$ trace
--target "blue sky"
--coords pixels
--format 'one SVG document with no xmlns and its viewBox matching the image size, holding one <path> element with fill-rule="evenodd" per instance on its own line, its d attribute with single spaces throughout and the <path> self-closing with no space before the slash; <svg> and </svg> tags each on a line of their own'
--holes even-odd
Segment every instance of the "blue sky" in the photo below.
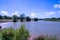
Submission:
<svg viewBox="0 0 60 40">
<path fill-rule="evenodd" d="M 0 15 L 4 15 L 11 16 L 15 14 L 18 16 L 21 16 L 19 15 L 24 13 L 26 16 L 35 17 L 42 18 L 55 17 L 60 17 L 60 0 L 0 0 Z"/>
</svg>

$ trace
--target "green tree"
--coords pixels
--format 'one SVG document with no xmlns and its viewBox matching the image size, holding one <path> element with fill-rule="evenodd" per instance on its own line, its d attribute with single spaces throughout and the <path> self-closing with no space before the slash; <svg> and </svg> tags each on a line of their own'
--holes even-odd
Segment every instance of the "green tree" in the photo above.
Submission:
<svg viewBox="0 0 60 40">
<path fill-rule="evenodd" d="M 0 14 L 0 19 L 2 19 L 2 16 Z"/>
<path fill-rule="evenodd" d="M 31 19 L 28 15 L 28 17 L 26 17 L 26 21 L 31 21 Z"/>
<path fill-rule="evenodd" d="M 25 14 L 21 14 L 20 16 L 20 20 L 22 23 L 25 18 Z"/>
<path fill-rule="evenodd" d="M 13 15 L 13 22 L 17 22 L 18 18 L 18 16 L 17 15 Z"/>
<path fill-rule="evenodd" d="M 8 19 L 8 16 L 5 15 L 4 17 L 3 15 L 4 19 Z"/>
<path fill-rule="evenodd" d="M 38 18 L 34 18 L 34 21 L 38 21 Z"/>
</svg>

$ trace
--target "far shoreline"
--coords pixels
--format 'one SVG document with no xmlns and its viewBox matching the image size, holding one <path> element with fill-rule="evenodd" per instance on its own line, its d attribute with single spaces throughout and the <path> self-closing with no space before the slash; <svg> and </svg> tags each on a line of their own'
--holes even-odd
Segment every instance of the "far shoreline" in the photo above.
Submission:
<svg viewBox="0 0 60 40">
<path fill-rule="evenodd" d="M 7 22 L 13 22 L 13 19 L 0 19 L 0 23 Z M 43 18 L 43 21 L 47 21 L 56 22 L 60 22 L 60 20 L 52 20 L 54 21 L 50 20 L 44 20 Z M 17 22 L 21 22 L 19 18 L 17 21 Z M 25 22 L 32 22 L 30 21 L 22 21 Z M 34 19 L 33 21 L 35 22 Z M 39 20 L 38 19 L 38 21 L 39 21 Z"/>
</svg>

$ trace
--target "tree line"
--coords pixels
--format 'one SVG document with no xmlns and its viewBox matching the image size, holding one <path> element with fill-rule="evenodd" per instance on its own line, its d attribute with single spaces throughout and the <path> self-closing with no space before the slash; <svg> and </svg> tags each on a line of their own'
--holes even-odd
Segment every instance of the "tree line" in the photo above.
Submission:
<svg viewBox="0 0 60 40">
<path fill-rule="evenodd" d="M 46 18 L 42 20 L 54 21 L 60 21 L 60 17 L 57 18 L 53 17 L 51 18 Z"/>
<path fill-rule="evenodd" d="M 13 15 L 12 17 L 4 15 L 5 16 L 0 15 L 0 19 L 13 19 L 13 22 L 16 22 L 19 18 L 20 20 L 21 22 L 26 21 L 32 21 L 30 20 L 38 21 L 38 18 L 33 18 L 33 19 L 28 16 L 25 16 L 25 14 L 21 14 L 20 17 L 16 16 L 18 15 Z"/>
<path fill-rule="evenodd" d="M 12 19 L 12 17 L 4 15 L 5 16 L 0 15 L 0 19 Z"/>
</svg>

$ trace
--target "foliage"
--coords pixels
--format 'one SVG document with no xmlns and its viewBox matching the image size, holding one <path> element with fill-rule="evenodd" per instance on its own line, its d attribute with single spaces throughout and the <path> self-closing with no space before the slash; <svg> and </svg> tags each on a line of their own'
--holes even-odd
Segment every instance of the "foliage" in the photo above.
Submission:
<svg viewBox="0 0 60 40">
<path fill-rule="evenodd" d="M 18 18 L 18 16 L 17 15 L 13 15 L 13 22 L 17 22 Z"/>
<path fill-rule="evenodd" d="M 38 18 L 34 18 L 34 21 L 38 21 Z"/>
<path fill-rule="evenodd" d="M 27 29 L 25 29 L 25 25 L 21 25 L 21 29 L 20 27 L 19 32 L 21 38 L 19 39 L 26 40 L 27 40 L 28 36 L 29 38 L 29 33 Z"/>
<path fill-rule="evenodd" d="M 31 19 L 28 15 L 28 17 L 26 17 L 26 21 L 31 21 Z"/>
<path fill-rule="evenodd" d="M 3 16 L 4 19 L 8 19 L 8 16 L 4 15 L 6 16 Z"/>
<path fill-rule="evenodd" d="M 23 25 L 20 26 L 22 27 L 18 29 L 18 33 L 16 30 L 16 35 L 15 36 L 16 40 L 28 40 L 29 34 L 28 30 L 24 28 L 26 27 Z"/>
<path fill-rule="evenodd" d="M 25 18 L 25 14 L 21 14 L 20 16 L 20 20 L 22 23 Z"/>
<path fill-rule="evenodd" d="M 14 29 L 10 28 L 2 30 L 2 40 L 13 40 L 14 35 L 15 31 Z"/>
<path fill-rule="evenodd" d="M 12 17 L 6 16 L 7 15 L 1 16 L 0 14 L 0 19 L 12 19 Z"/>
<path fill-rule="evenodd" d="M 39 36 L 34 38 L 33 40 L 58 40 L 57 36 L 50 36 L 46 35 L 48 36 L 40 35 Z"/>
<path fill-rule="evenodd" d="M 22 17 L 20 17 L 20 21 L 23 22 L 24 18 Z"/>
<path fill-rule="evenodd" d="M 0 14 L 0 19 L 2 19 L 2 16 Z"/>
<path fill-rule="evenodd" d="M 0 40 L 2 39 L 2 32 L 0 28 Z"/>
<path fill-rule="evenodd" d="M 58 18 L 52 17 L 54 18 L 46 18 L 42 20 L 54 21 L 60 21 L 60 17 Z"/>
<path fill-rule="evenodd" d="M 20 28 L 15 30 L 16 29 L 11 28 L 3 29 L 2 32 L 2 40 L 28 40 L 29 34 L 28 30 L 24 28 L 26 27 L 23 25 L 22 24 Z"/>
</svg>

